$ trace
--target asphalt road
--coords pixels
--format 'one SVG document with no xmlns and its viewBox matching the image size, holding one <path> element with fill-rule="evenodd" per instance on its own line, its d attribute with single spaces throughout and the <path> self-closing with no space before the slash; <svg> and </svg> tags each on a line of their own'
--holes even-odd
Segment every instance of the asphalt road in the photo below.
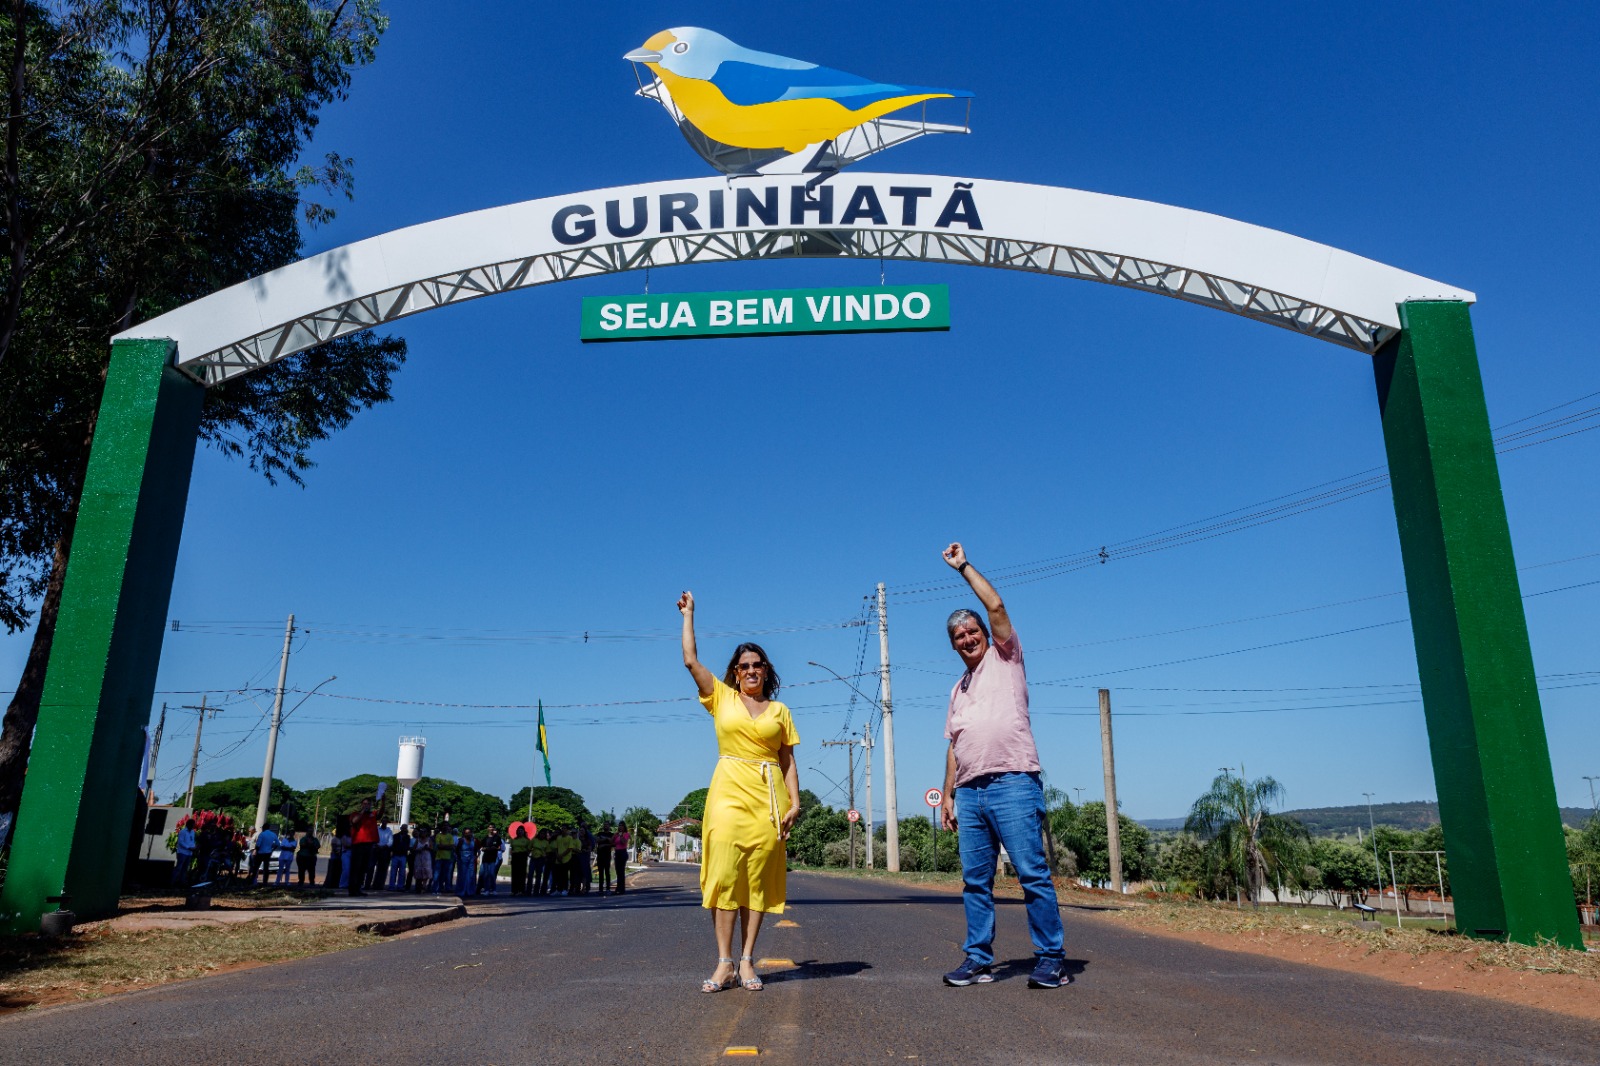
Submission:
<svg viewBox="0 0 1600 1066">
<path fill-rule="evenodd" d="M 759 946 L 768 987 L 760 992 L 698 993 L 716 955 L 692 868 L 657 867 L 633 879 L 629 895 L 473 904 L 471 916 L 435 932 L 347 952 L 0 1020 L 0 1063 L 108 1066 L 361 1063 L 465 1066 L 588 1063 L 714 1063 L 750 1061 L 728 1049 L 758 1048 L 760 1061 L 821 1066 L 834 1063 L 1071 1064 L 1243 1063 L 1346 1064 L 1595 1063 L 1600 1060 L 1600 1026 L 1552 1014 L 1156 938 L 1066 910 L 1072 986 L 1051 991 L 1026 988 L 1031 955 L 1021 904 L 1001 905 L 997 954 L 1007 962 L 995 984 L 957 989 L 942 987 L 938 975 L 959 961 L 964 919 L 958 894 L 813 875 L 792 875 L 786 924 L 768 923 Z"/>
</svg>

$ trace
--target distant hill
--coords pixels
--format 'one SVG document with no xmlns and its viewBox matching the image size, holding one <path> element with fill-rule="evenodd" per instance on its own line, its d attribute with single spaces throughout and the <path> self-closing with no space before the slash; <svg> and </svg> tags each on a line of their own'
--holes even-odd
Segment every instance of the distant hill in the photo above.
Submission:
<svg viewBox="0 0 1600 1066">
<path fill-rule="evenodd" d="M 1314 836 L 1354 836 L 1358 828 L 1364 833 L 1369 826 L 1368 809 L 1365 805 L 1302 809 L 1283 812 L 1302 822 Z M 1436 801 L 1414 801 L 1396 803 L 1374 804 L 1371 810 L 1371 821 L 1376 824 L 1411 830 L 1424 829 L 1439 822 L 1438 806 Z M 1589 808 L 1563 807 L 1560 812 L 1563 823 L 1575 827 L 1583 826 L 1593 813 Z M 1140 824 L 1154 831 L 1175 831 L 1183 828 L 1184 818 L 1142 819 Z"/>
</svg>

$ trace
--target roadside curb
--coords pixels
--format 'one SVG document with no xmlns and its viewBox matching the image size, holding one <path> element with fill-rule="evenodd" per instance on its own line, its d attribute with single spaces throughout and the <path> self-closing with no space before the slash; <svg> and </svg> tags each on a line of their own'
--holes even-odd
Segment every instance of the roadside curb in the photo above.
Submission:
<svg viewBox="0 0 1600 1066">
<path fill-rule="evenodd" d="M 454 906 L 419 915 L 360 923 L 355 926 L 357 932 L 371 933 L 381 936 L 390 936 L 439 923 L 458 919 L 466 916 L 466 908 L 464 904 L 459 903 Z"/>
</svg>

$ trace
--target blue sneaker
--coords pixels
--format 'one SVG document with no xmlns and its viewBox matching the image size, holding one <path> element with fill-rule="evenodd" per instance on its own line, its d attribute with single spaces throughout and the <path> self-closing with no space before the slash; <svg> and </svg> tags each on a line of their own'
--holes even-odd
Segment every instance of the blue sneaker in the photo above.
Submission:
<svg viewBox="0 0 1600 1066">
<path fill-rule="evenodd" d="M 967 957 L 957 969 L 943 975 L 943 983 L 956 987 L 962 987 L 977 983 L 992 983 L 994 979 L 990 966 L 980 963 Z"/>
<path fill-rule="evenodd" d="M 1060 959 L 1040 957 L 1028 981 L 1029 988 L 1056 988 L 1071 983 L 1071 977 L 1064 972 L 1064 960 Z"/>
</svg>

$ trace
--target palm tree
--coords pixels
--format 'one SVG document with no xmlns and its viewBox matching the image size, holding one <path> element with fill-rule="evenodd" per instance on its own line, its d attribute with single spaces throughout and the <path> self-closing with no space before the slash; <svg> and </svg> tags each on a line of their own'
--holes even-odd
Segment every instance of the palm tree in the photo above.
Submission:
<svg viewBox="0 0 1600 1066">
<path fill-rule="evenodd" d="M 1270 807 L 1283 801 L 1284 788 L 1269 775 L 1252 781 L 1243 776 L 1243 767 L 1238 778 L 1226 771 L 1213 780 L 1210 790 L 1195 801 L 1184 827 L 1207 842 L 1207 851 L 1217 872 L 1237 883 L 1243 882 L 1252 903 L 1258 899 L 1262 882 L 1268 873 L 1290 865 L 1293 857 L 1307 844 L 1310 835 L 1300 822 L 1271 812 Z"/>
</svg>

